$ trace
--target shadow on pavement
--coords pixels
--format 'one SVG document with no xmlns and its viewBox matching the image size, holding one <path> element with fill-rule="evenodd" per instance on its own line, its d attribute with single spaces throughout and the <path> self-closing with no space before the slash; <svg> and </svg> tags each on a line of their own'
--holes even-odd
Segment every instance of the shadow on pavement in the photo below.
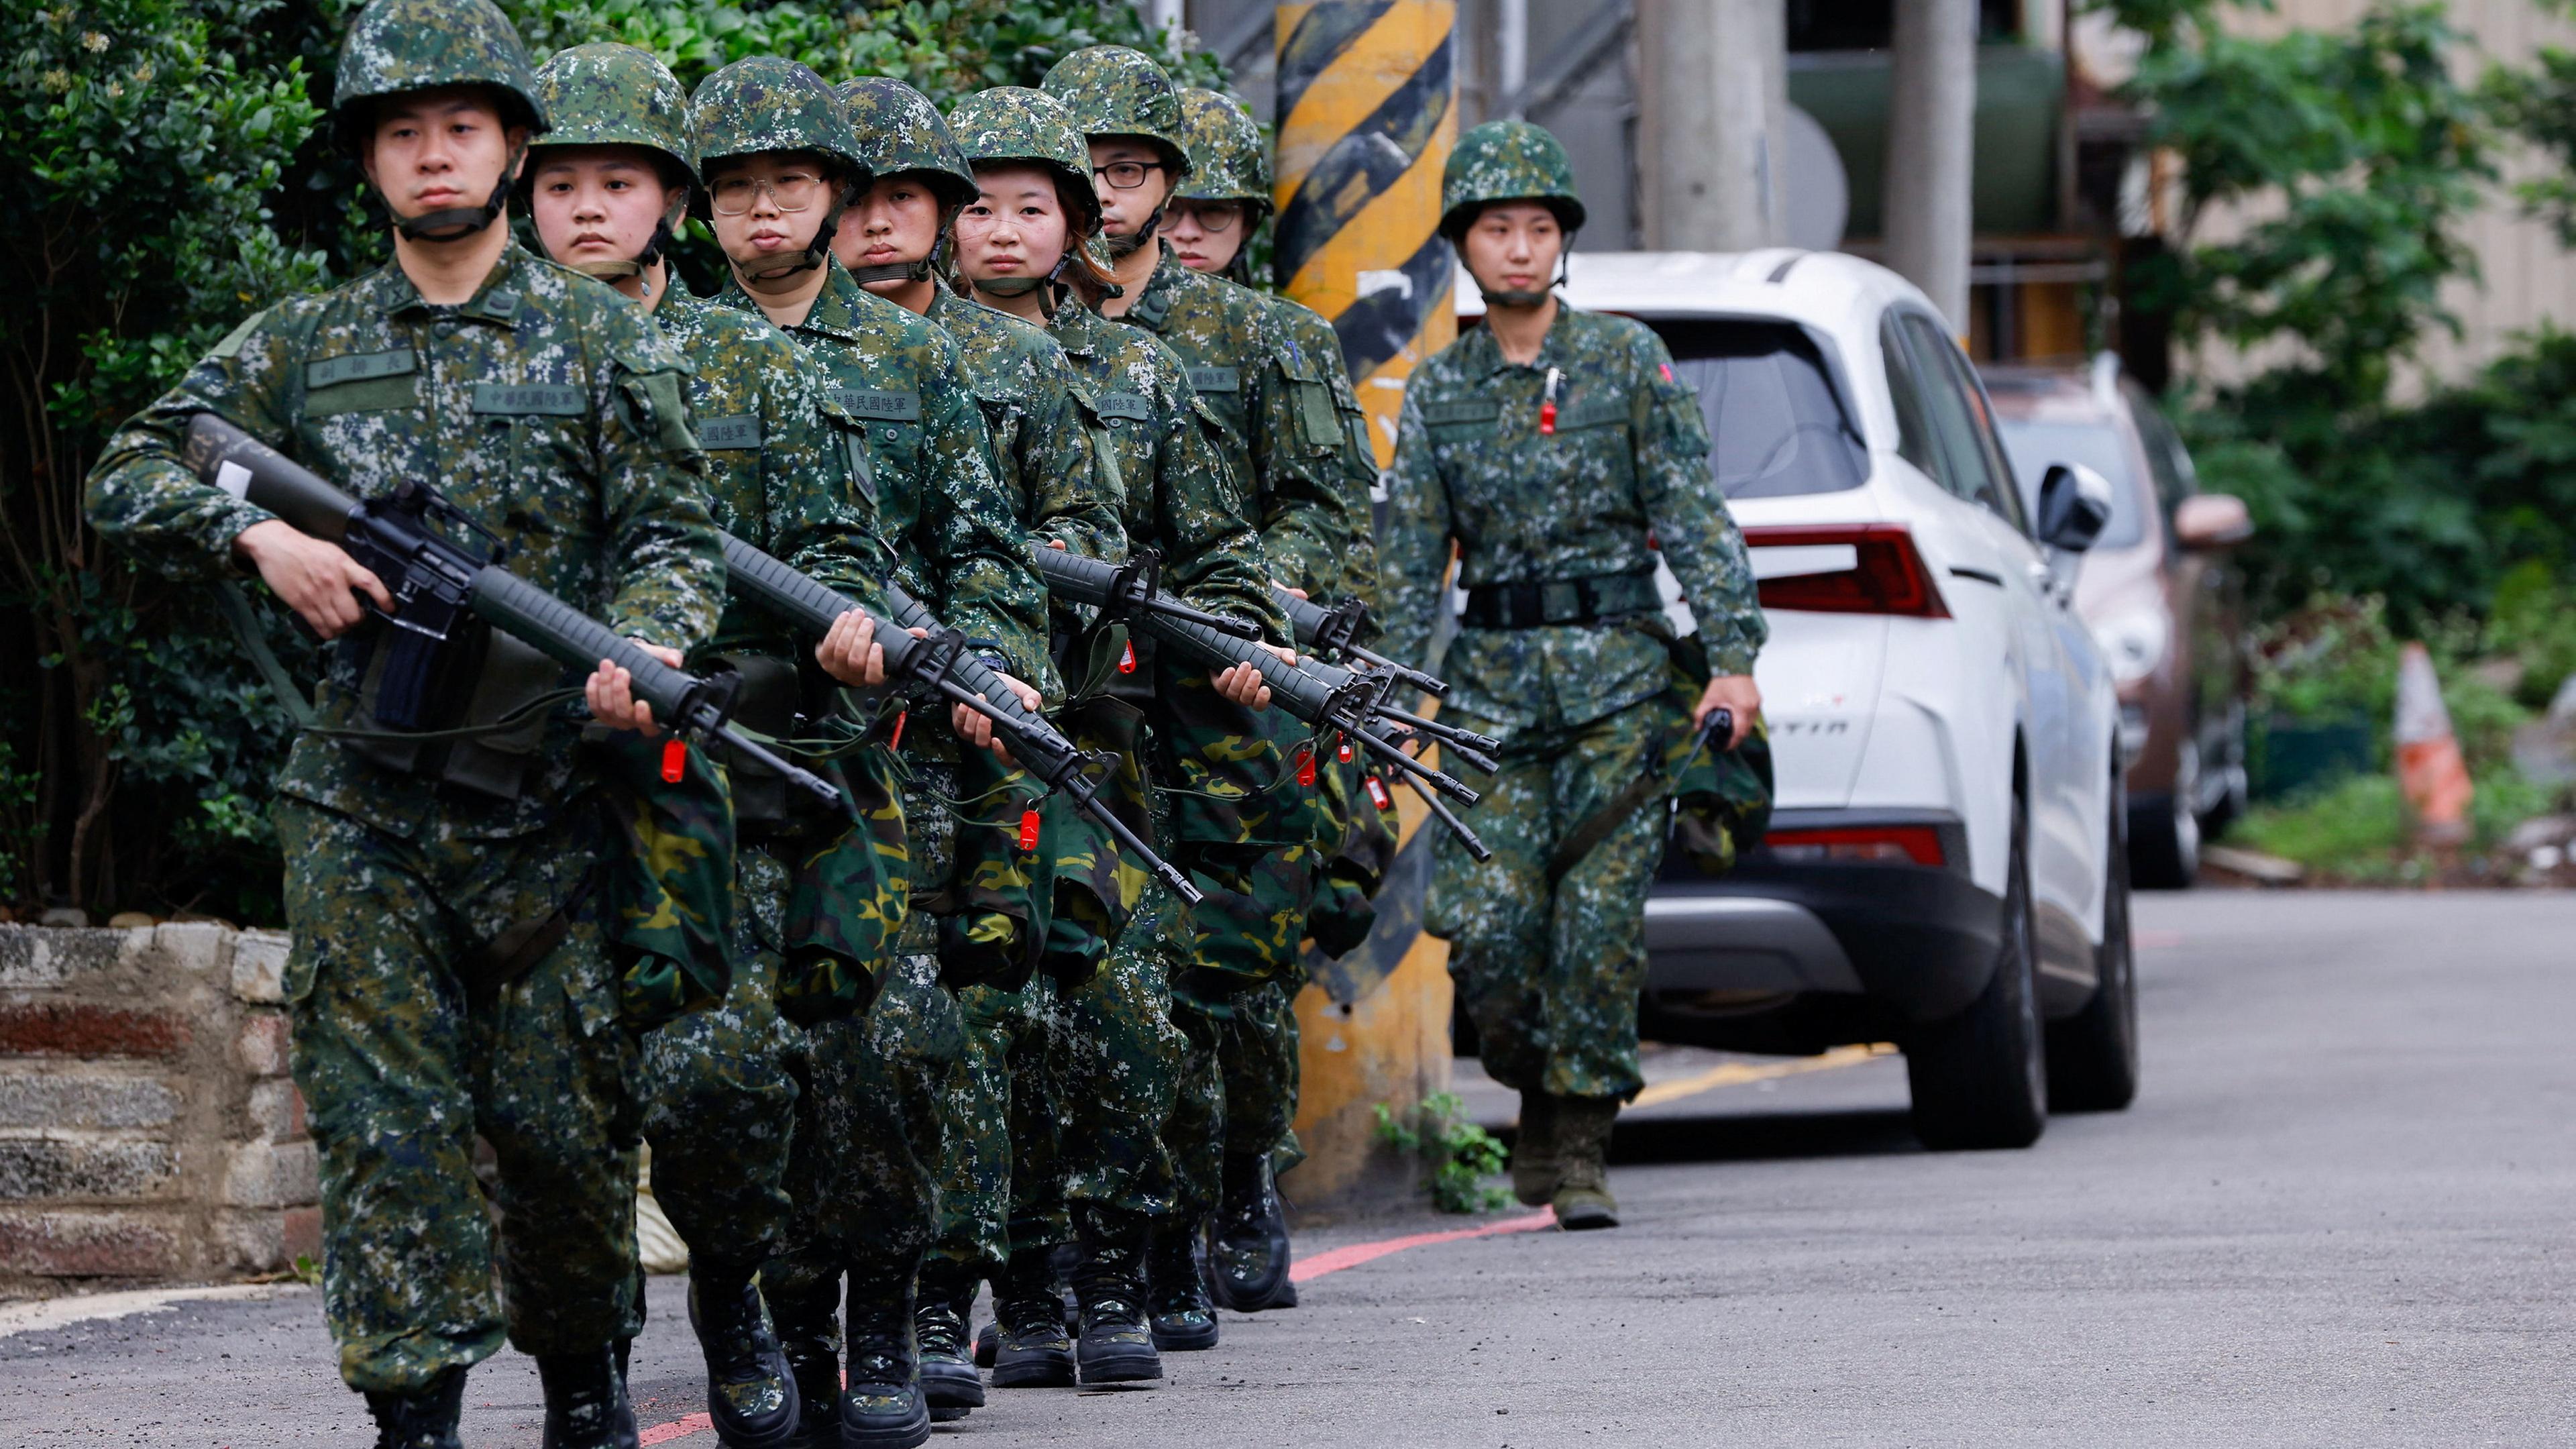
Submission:
<svg viewBox="0 0 2576 1449">
<path fill-rule="evenodd" d="M 1621 1120 L 1614 1131 L 1610 1161 L 1616 1164 L 1777 1160 L 1921 1153 L 1904 1110 L 1844 1110 L 1677 1117 L 1666 1115 Z"/>
</svg>

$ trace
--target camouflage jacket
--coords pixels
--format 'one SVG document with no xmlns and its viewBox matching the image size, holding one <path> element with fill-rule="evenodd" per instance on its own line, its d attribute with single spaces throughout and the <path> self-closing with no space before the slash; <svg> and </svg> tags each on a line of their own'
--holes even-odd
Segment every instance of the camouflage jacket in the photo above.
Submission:
<svg viewBox="0 0 2576 1449">
<path fill-rule="evenodd" d="M 788 332 L 823 364 L 840 405 L 867 425 L 880 534 L 897 552 L 897 579 L 945 622 L 1001 657 L 1009 672 L 1052 695 L 1053 672 L 1046 650 L 1045 588 L 1026 559 L 1027 538 L 998 476 L 985 417 L 963 379 L 959 346 L 946 330 L 860 287 L 836 261 L 827 261 L 828 280 L 804 321 Z M 760 315 L 755 301 L 734 281 L 716 301 Z"/>
<path fill-rule="evenodd" d="M 1240 476 L 1226 458 L 1224 427 L 1192 389 L 1179 356 L 1152 335 L 1112 322 L 1068 299 L 1053 318 L 1052 335 L 1061 344 L 1100 423 L 1122 485 L 1125 533 L 1132 546 L 1153 548 L 1162 554 L 1164 587 L 1196 608 L 1257 621 L 1273 637 L 1285 641 L 1285 620 L 1268 589 L 1268 577 Z"/>
<path fill-rule="evenodd" d="M 271 514 L 198 481 L 180 460 L 189 418 L 212 410 L 359 498 L 381 497 L 402 480 L 430 481 L 507 546 L 510 571 L 635 639 L 687 651 L 710 635 L 721 607 L 726 576 L 704 493 L 705 459 L 686 419 L 686 365 L 634 307 L 608 287 L 511 246 L 464 305 L 430 306 L 396 264 L 322 294 L 286 301 L 250 319 L 111 440 L 88 481 L 86 508 L 95 527 L 146 562 L 176 576 L 223 577 L 232 570 L 231 540 Z M 529 784 L 515 801 L 469 803 L 443 794 L 433 777 L 382 768 L 324 735 L 300 737 L 279 780 L 280 791 L 409 838 L 438 820 L 456 837 L 500 838 L 543 828 L 564 798 L 587 782 L 573 747 L 579 714 L 560 709 L 545 727 Z M 325 727 L 358 725 L 361 648 L 336 648 L 314 704 Z"/>
<path fill-rule="evenodd" d="M 1710 441 L 1694 393 L 1674 377 L 1663 342 L 1637 321 L 1561 308 L 1532 365 L 1507 363 L 1489 331 L 1477 327 L 1427 361 L 1409 379 L 1388 487 L 1389 521 L 1381 558 L 1388 654 L 1421 663 L 1434 626 L 1453 539 L 1459 548 L 1461 586 L 1547 582 L 1651 570 L 1650 531 L 1691 605 L 1712 664 L 1720 674 L 1748 673 L 1766 632 L 1743 542 L 1708 468 Z M 1508 725 L 1583 723 L 1652 696 L 1666 687 L 1666 649 L 1651 632 L 1620 626 L 1463 629 L 1444 662 L 1456 706 Z M 1552 367 L 1561 373 L 1553 436 L 1538 432 L 1544 380 Z"/>
<path fill-rule="evenodd" d="M 875 535 L 876 507 L 864 482 L 870 475 L 865 426 L 831 396 L 831 382 L 814 358 L 759 315 L 716 305 L 673 285 L 652 314 L 663 335 L 693 367 L 687 388 L 696 433 L 709 463 L 709 500 L 718 526 L 867 606 L 883 607 L 881 580 L 891 562 Z M 771 614 L 736 594 L 729 600 L 710 646 L 797 660 L 815 641 L 798 638 Z"/>
<path fill-rule="evenodd" d="M 1300 429 L 1310 436 L 1319 435 L 1323 418 L 1319 405 L 1328 396 L 1340 442 L 1333 459 L 1354 522 L 1349 551 L 1341 558 L 1341 590 L 1323 601 L 1329 604 L 1344 596 L 1357 596 L 1374 608 L 1377 577 L 1371 494 L 1379 476 L 1368 432 L 1368 419 L 1358 400 L 1332 323 L 1310 308 L 1281 296 L 1256 292 L 1266 302 L 1291 347 L 1292 375 L 1309 371 L 1323 378 L 1323 392 L 1306 383 L 1291 388 L 1298 407 Z"/>
<path fill-rule="evenodd" d="M 969 388 L 984 406 L 1004 484 L 1034 545 L 1058 538 L 1073 552 L 1114 562 L 1125 559 L 1127 546 L 1114 479 L 1100 474 L 1090 438 L 1093 424 L 1061 348 L 1040 328 L 940 287 L 927 315 L 958 340 Z"/>
<path fill-rule="evenodd" d="M 1227 459 L 1252 488 L 1265 559 L 1278 581 L 1327 600 L 1347 596 L 1356 587 L 1345 579 L 1345 562 L 1357 556 L 1369 529 L 1367 494 L 1354 497 L 1343 474 L 1342 454 L 1349 444 L 1321 366 L 1276 321 L 1270 303 L 1248 288 L 1185 268 L 1166 250 L 1144 291 L 1120 320 L 1158 335 L 1185 362 L 1190 383 L 1225 428 Z"/>
</svg>

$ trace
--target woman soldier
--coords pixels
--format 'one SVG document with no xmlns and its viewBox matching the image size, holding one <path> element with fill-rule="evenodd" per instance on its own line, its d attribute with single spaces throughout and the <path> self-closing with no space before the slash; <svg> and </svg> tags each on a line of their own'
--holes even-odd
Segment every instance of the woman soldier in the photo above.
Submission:
<svg viewBox="0 0 2576 1449">
<path fill-rule="evenodd" d="M 1555 297 L 1550 283 L 1584 216 L 1560 142 L 1535 124 L 1501 120 L 1464 134 L 1445 166 L 1442 229 L 1485 295 L 1486 319 L 1411 375 L 1401 416 L 1382 566 L 1390 655 L 1422 663 L 1454 550 L 1468 601 L 1446 659 L 1444 717 L 1502 739 L 1497 775 L 1467 778 L 1485 795 L 1476 819 L 1493 857 L 1480 866 L 1446 837 L 1437 842 L 1424 929 L 1451 941 L 1450 970 L 1480 1036 L 1485 1071 L 1522 1094 L 1513 1186 L 1524 1203 L 1550 1203 L 1566 1229 L 1616 1226 L 1602 1159 L 1617 1108 L 1640 1089 L 1636 1021 L 1646 892 L 1662 853 L 1669 782 L 1662 780 L 1666 741 L 1718 707 L 1733 712 L 1733 746 L 1752 726 L 1760 701 L 1751 670 L 1765 631 L 1741 539 L 1711 478 L 1702 413 L 1655 334 L 1634 320 L 1575 311 Z M 1657 548 L 1691 601 L 1711 677 L 1688 718 L 1664 701 L 1676 655 L 1653 574 Z"/>
</svg>

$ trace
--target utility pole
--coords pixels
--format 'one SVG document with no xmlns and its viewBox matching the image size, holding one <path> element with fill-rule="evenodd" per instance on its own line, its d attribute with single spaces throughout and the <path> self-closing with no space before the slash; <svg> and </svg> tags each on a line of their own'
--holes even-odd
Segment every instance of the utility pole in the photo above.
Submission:
<svg viewBox="0 0 2576 1449">
<path fill-rule="evenodd" d="M 1894 28 L 1889 124 L 1883 196 L 1885 255 L 1888 266 L 1917 284 L 1959 336 L 1968 332 L 1969 255 L 1972 232 L 1973 129 L 1978 11 L 1976 0 L 1898 0 Z"/>
<path fill-rule="evenodd" d="M 1637 180 L 1644 245 L 1649 249 L 1735 251 L 1775 245 L 1785 240 L 1785 209 L 1779 165 L 1786 117 L 1785 6 L 1778 0 L 1634 0 L 1638 101 Z"/>
</svg>

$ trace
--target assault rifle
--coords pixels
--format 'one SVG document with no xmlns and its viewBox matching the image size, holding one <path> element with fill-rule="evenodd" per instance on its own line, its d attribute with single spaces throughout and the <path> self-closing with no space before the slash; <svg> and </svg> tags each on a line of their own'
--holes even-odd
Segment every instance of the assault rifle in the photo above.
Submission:
<svg viewBox="0 0 2576 1449">
<path fill-rule="evenodd" d="M 1286 613 L 1298 643 L 1327 659 L 1343 661 L 1347 671 L 1385 681 L 1375 715 L 1403 726 L 1404 731 L 1447 746 L 1456 757 L 1489 774 L 1498 769 L 1490 754 L 1501 744 L 1495 738 L 1411 713 L 1392 704 L 1393 687 L 1397 682 L 1436 698 L 1446 696 L 1447 683 L 1358 645 L 1355 640 L 1368 624 L 1365 606 L 1355 598 L 1331 609 L 1299 597 L 1274 583 L 1273 596 Z"/>
<path fill-rule="evenodd" d="M 1083 752 L 1042 716 L 1028 709 L 988 662 L 964 648 L 965 640 L 891 581 L 885 586 L 890 617 L 870 613 L 891 674 L 920 682 L 946 700 L 983 714 L 1018 763 L 1053 789 L 1061 791 L 1177 895 L 1194 905 L 1203 897 L 1185 874 L 1164 860 L 1098 797 L 1098 787 L 1085 771 L 1097 758 Z M 801 630 L 821 637 L 843 613 L 863 606 L 790 565 L 728 534 L 722 539 L 731 587 Z M 913 627 L 924 628 L 927 638 L 910 634 Z"/>
<path fill-rule="evenodd" d="M 837 787 L 774 753 L 729 724 L 733 687 L 729 675 L 710 680 L 664 664 L 644 648 L 501 567 L 507 546 L 428 484 L 405 480 L 384 499 L 360 501 L 211 412 L 199 412 L 189 424 L 185 461 L 202 480 L 270 512 L 302 533 L 338 544 L 382 582 L 396 603 L 390 613 L 366 602 L 382 626 L 374 647 L 385 651 L 373 716 L 393 730 L 426 730 L 454 683 L 455 662 L 474 646 L 466 625 L 474 617 L 511 635 L 569 669 L 589 671 L 605 658 L 630 672 L 634 696 L 650 704 L 655 720 L 683 740 L 721 740 L 728 748 L 856 816 L 856 806 Z M 432 524 L 474 536 L 476 545 L 452 541 Z"/>
<path fill-rule="evenodd" d="M 1317 660 L 1290 665 L 1257 641 L 1242 637 L 1241 629 L 1223 631 L 1177 616 L 1178 606 L 1134 609 L 1115 589 L 1120 567 L 1045 547 L 1030 550 L 1037 569 L 1053 593 L 1071 602 L 1101 607 L 1107 617 L 1124 614 L 1133 625 L 1212 672 L 1247 664 L 1258 670 L 1275 703 L 1297 720 L 1343 735 L 1396 769 L 1417 788 L 1426 787 L 1473 806 L 1481 796 L 1462 782 L 1407 755 L 1377 722 L 1392 675 L 1374 682 Z M 1464 835 L 1466 830 L 1444 811 L 1444 822 Z"/>
</svg>

